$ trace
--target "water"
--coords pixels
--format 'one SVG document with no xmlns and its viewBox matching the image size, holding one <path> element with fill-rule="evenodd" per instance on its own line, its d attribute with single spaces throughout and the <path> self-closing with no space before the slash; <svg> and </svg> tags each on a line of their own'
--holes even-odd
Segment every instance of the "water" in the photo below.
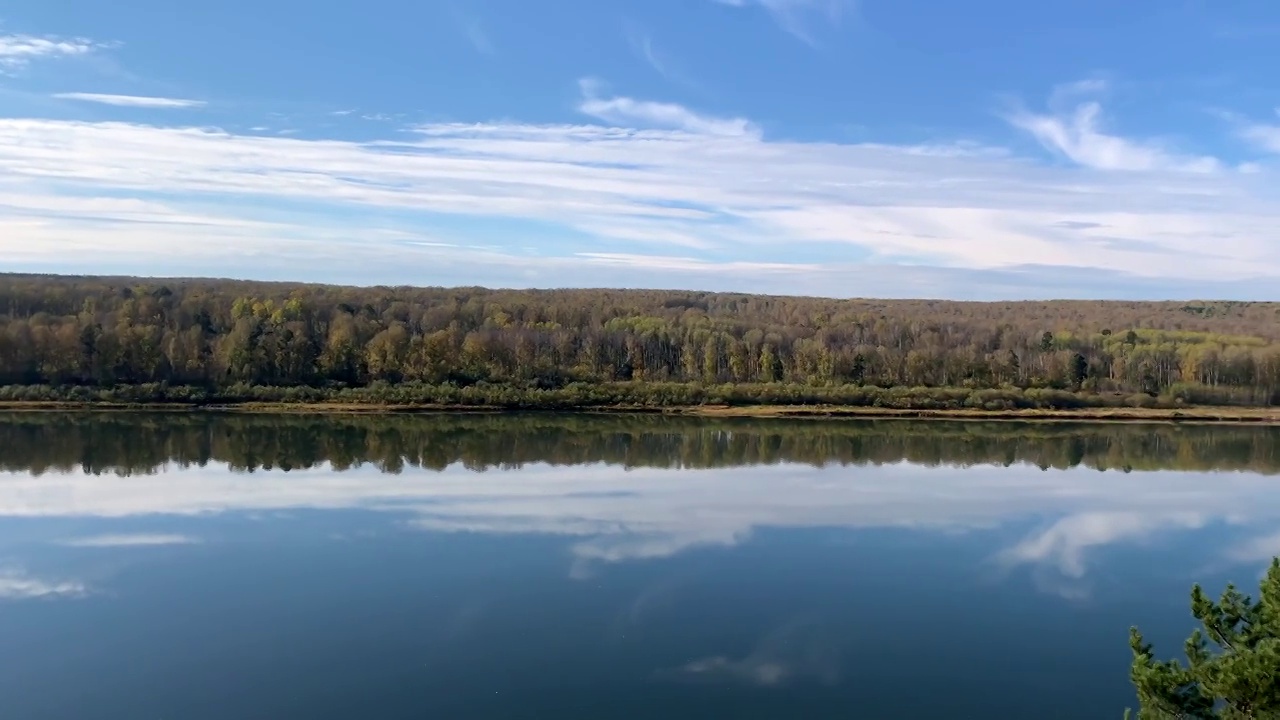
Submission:
<svg viewBox="0 0 1280 720">
<path fill-rule="evenodd" d="M 1117 717 L 1129 704 L 1127 627 L 1138 623 L 1163 655 L 1172 656 L 1191 629 L 1187 594 L 1197 580 L 1216 592 L 1229 580 L 1252 586 L 1280 544 L 1280 430 L 1242 427 L 865 422 L 698 421 L 640 417 L 346 417 L 0 414 L 0 690 L 6 719 L 158 718 L 699 718 Z"/>
</svg>

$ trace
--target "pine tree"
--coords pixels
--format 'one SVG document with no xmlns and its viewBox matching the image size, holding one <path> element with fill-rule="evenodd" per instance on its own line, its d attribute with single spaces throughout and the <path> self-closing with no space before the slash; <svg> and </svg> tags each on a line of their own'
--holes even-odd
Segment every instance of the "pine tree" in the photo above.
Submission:
<svg viewBox="0 0 1280 720">
<path fill-rule="evenodd" d="M 1185 644 L 1187 665 L 1176 660 L 1162 662 L 1154 660 L 1151 647 L 1136 628 L 1130 630 L 1130 643 L 1134 657 L 1130 675 L 1140 702 L 1137 720 L 1159 720 L 1215 718 L 1231 720 L 1280 718 L 1280 558 L 1276 558 L 1262 582 L 1260 599 L 1256 601 L 1229 585 L 1219 601 L 1211 601 L 1197 584 L 1192 590 L 1191 603 L 1193 615 L 1204 627 L 1195 631 Z"/>
</svg>

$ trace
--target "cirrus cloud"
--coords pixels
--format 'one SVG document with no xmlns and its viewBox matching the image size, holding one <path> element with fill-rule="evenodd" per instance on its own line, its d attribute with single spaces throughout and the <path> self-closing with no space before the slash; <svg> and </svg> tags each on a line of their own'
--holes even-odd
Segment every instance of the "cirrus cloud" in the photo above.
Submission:
<svg viewBox="0 0 1280 720">
<path fill-rule="evenodd" d="M 0 72 L 17 70 L 25 67 L 35 60 L 71 57 L 86 55 L 104 46 L 86 38 L 62 38 L 57 36 L 20 34 L 0 35 Z"/>
<path fill-rule="evenodd" d="M 17 268 L 49 271 L 203 274 L 358 282 L 457 282 L 510 285 L 653 284 L 845 295 L 965 297 L 1256 295 L 1280 278 L 1280 197 L 1267 172 L 1190 172 L 1210 163 L 1155 152 L 1153 142 L 1101 134 L 1091 105 L 1063 115 L 1015 117 L 1015 126 L 1061 150 L 1075 165 L 1049 165 L 1001 146 L 963 141 L 908 145 L 803 141 L 772 138 L 747 119 L 706 115 L 680 105 L 612 95 L 588 80 L 578 108 L 598 124 L 436 123 L 414 126 L 372 141 L 268 136 L 186 125 L 0 118 L 0 248 Z"/>
<path fill-rule="evenodd" d="M 124 107 L 170 109 L 181 109 L 202 107 L 206 105 L 206 101 L 174 98 L 78 92 L 77 92 L 55 93 L 54 98 Z"/>
<path fill-rule="evenodd" d="M 813 47 L 818 44 L 813 33 L 813 25 L 820 23 L 831 25 L 838 24 L 844 14 L 854 7 L 854 0 L 713 0 L 719 4 L 739 8 L 758 6 L 768 12 L 781 29 Z"/>
</svg>

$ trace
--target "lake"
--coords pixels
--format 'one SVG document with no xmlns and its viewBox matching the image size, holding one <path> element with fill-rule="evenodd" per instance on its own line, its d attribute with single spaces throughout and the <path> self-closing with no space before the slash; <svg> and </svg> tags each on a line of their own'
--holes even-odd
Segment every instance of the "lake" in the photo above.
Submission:
<svg viewBox="0 0 1280 720">
<path fill-rule="evenodd" d="M 1165 658 L 1178 654 L 1192 627 L 1187 594 L 1196 581 L 1216 595 L 1229 580 L 1252 589 L 1280 543 L 1280 428 L 1226 426 L 872 421 L 758 421 L 605 416 L 306 416 L 13 413 L 0 416 L 0 687 L 5 717 L 21 720 L 331 718 L 923 718 L 956 717 L 1118 718 L 1132 701 L 1126 630 L 1137 623 Z"/>
</svg>

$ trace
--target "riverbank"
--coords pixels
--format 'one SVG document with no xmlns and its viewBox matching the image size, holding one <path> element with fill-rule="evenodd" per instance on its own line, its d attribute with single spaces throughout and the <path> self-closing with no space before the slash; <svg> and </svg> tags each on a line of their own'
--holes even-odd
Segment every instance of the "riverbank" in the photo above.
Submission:
<svg viewBox="0 0 1280 720">
<path fill-rule="evenodd" d="M 1280 425 L 1280 408 L 1232 407 L 1026 409 L 1016 410 L 988 410 L 964 408 L 936 409 L 917 409 L 824 405 L 764 405 L 734 406 L 713 404 L 662 407 L 633 405 L 540 408 L 532 407 L 510 408 L 470 405 L 310 402 L 160 403 L 75 402 L 57 401 L 0 401 L 0 412 L 190 412 L 213 413 L 324 414 L 491 414 L 548 412 L 590 414 L 640 414 L 719 418 L 824 419 L 925 419 L 1003 421 L 1170 422 L 1258 424 Z"/>
</svg>

